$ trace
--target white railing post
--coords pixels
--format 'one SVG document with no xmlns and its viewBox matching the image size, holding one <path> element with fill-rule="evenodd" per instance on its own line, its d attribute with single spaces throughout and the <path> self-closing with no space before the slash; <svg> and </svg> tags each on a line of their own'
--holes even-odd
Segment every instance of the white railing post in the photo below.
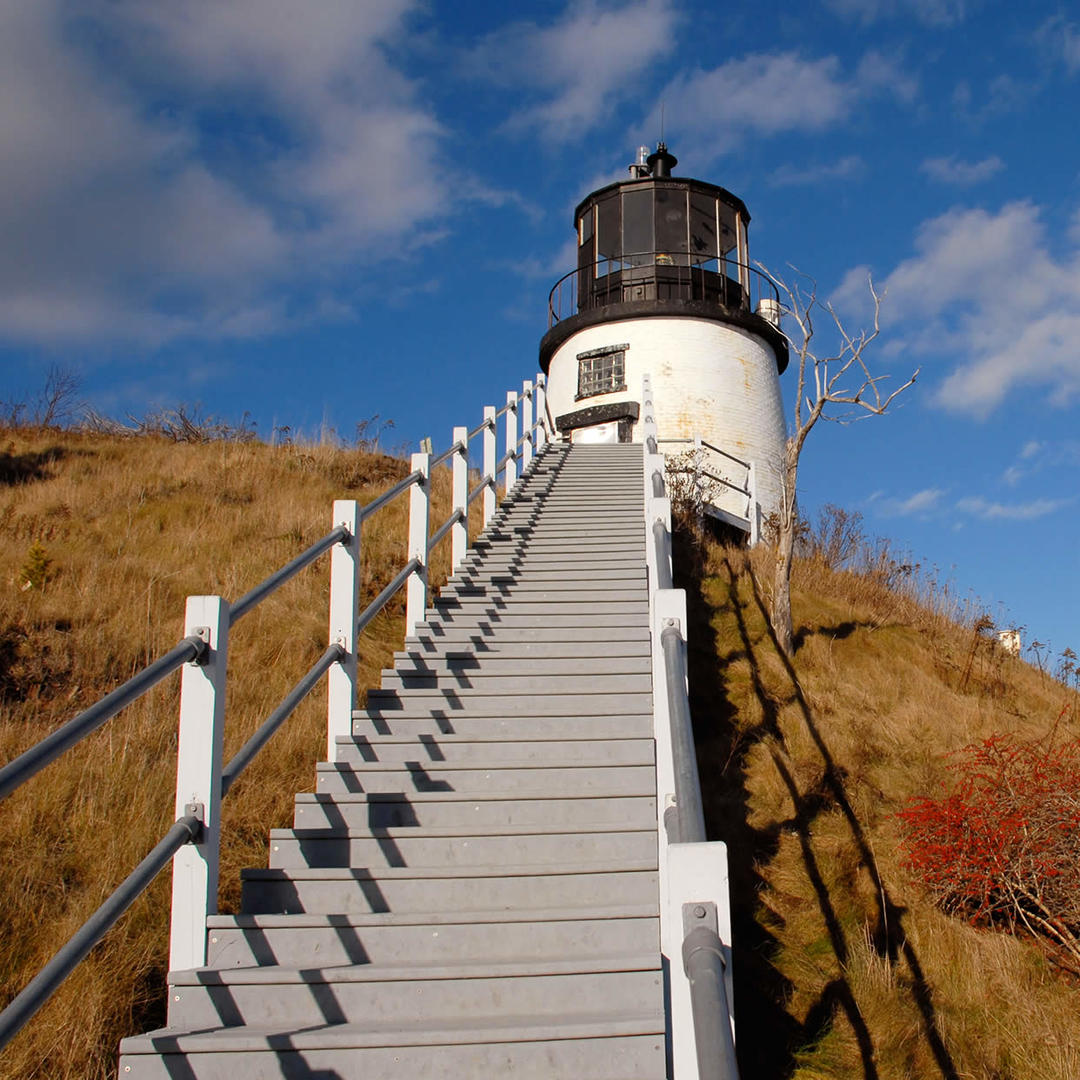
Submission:
<svg viewBox="0 0 1080 1080">
<path fill-rule="evenodd" d="M 451 573 L 457 570 L 466 554 L 468 539 L 468 427 L 454 427 L 452 437 L 453 442 L 461 445 L 452 458 L 452 507 L 454 512 L 461 511 L 462 517 L 451 529 L 451 544 L 452 550 Z"/>
<path fill-rule="evenodd" d="M 535 382 L 535 396 L 537 424 L 536 451 L 543 449 L 547 442 L 546 391 L 546 379 L 542 373 L 538 373 Z"/>
<path fill-rule="evenodd" d="M 206 964 L 207 916 L 216 912 L 220 845 L 220 803 L 229 613 L 227 604 L 220 596 L 189 596 L 186 603 L 185 636 L 195 634 L 206 640 L 208 648 L 201 659 L 184 665 L 181 678 L 175 818 L 193 814 L 201 819 L 203 828 L 199 842 L 184 845 L 173 859 L 173 871 L 169 969 L 174 971 L 200 967 Z"/>
<path fill-rule="evenodd" d="M 496 487 L 497 447 L 496 410 L 495 406 L 485 406 L 483 412 L 485 425 L 483 433 L 483 455 L 482 462 L 484 486 L 482 509 L 482 527 L 486 528 L 495 513 L 496 507 Z"/>
<path fill-rule="evenodd" d="M 508 494 L 516 482 L 517 476 L 517 416 L 518 412 L 517 395 L 514 391 L 508 391 L 505 430 L 506 446 L 505 450 L 507 457 L 504 476 L 504 493 Z"/>
<path fill-rule="evenodd" d="M 533 453 L 533 394 L 532 385 L 526 380 L 523 384 L 521 399 L 522 421 L 522 434 L 525 440 L 522 446 L 522 473 L 530 466 Z"/>
<path fill-rule="evenodd" d="M 417 625 L 425 619 L 428 594 L 428 554 L 427 550 L 430 508 L 430 453 L 416 453 L 411 456 L 411 471 L 421 471 L 421 480 L 410 488 L 408 560 L 419 559 L 420 565 L 408 578 L 407 584 L 405 637 L 414 635 Z"/>
<path fill-rule="evenodd" d="M 356 649 L 360 559 L 360 520 L 359 503 L 351 500 L 335 500 L 333 507 L 333 526 L 345 526 L 349 533 L 348 539 L 336 544 L 331 551 L 330 577 L 329 642 L 341 645 L 346 655 L 328 670 L 327 739 L 327 761 L 336 761 L 336 739 L 352 735 L 352 713 L 356 699 L 357 659 Z"/>
</svg>

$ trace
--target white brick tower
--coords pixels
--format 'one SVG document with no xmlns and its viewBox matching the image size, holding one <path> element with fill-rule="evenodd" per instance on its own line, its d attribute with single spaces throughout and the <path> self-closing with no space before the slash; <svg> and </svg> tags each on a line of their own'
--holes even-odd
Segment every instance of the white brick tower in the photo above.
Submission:
<svg viewBox="0 0 1080 1080">
<path fill-rule="evenodd" d="M 661 141 L 652 155 L 642 146 L 628 181 L 611 184 L 588 195 L 574 211 L 578 248 L 578 267 L 555 284 L 549 300 L 549 327 L 540 344 L 540 367 L 548 376 L 548 410 L 561 436 L 574 442 L 639 441 L 642 375 L 651 374 L 661 448 L 670 458 L 689 451 L 700 440 L 699 464 L 716 478 L 709 482 L 711 515 L 757 538 L 760 521 L 779 506 L 782 456 L 786 430 L 778 377 L 788 364 L 787 343 L 778 328 L 780 307 L 773 283 L 749 264 L 747 240 L 748 211 L 740 198 L 713 184 L 670 175 L 677 161 Z"/>
</svg>

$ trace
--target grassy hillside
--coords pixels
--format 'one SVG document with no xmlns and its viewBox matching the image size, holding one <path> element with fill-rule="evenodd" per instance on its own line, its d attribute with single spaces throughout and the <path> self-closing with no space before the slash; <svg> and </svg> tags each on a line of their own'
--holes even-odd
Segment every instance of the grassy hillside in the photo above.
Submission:
<svg viewBox="0 0 1080 1080">
<path fill-rule="evenodd" d="M 270 447 L 253 441 L 178 442 L 148 437 L 129 439 L 51 431 L 0 431 L 0 761 L 6 762 L 175 644 L 183 634 L 184 596 L 206 592 L 235 599 L 330 529 L 333 498 L 371 499 L 408 471 L 399 459 L 329 446 Z M 179 679 L 175 675 L 0 804 L 0 999 L 5 1005 L 163 834 L 172 820 Z M 0 1057 L 0 1077 L 95 1080 L 115 1076 L 117 1039 L 163 1022 L 169 876 L 167 871 Z M 252 612 L 231 637 L 226 759 L 255 729 L 326 647 L 329 560 L 326 556 Z M 325 753 L 325 689 L 310 696 L 239 781 L 224 806 L 221 905 L 228 912 L 239 902 L 239 869 L 266 864 L 267 829 L 290 824 L 292 794 L 313 788 L 314 762 Z M 406 561 L 406 497 L 377 514 L 363 529 L 363 604 L 368 602 Z M 367 631 L 361 651 L 359 685 L 375 686 L 403 634 L 403 595 Z M 434 488 L 433 527 L 449 515 L 449 471 L 440 468 Z"/>
<path fill-rule="evenodd" d="M 1077 735 L 1075 692 L 1002 651 L 969 620 L 959 624 L 913 596 L 916 586 L 895 581 L 895 566 L 855 573 L 833 571 L 822 556 L 799 562 L 792 585 L 798 649 L 791 664 L 776 650 L 766 621 L 768 555 L 710 546 L 701 559 L 680 559 L 692 610 L 692 701 L 710 834 L 730 842 L 736 946 L 736 1010 L 743 1077 L 803 1080 L 934 1078 L 973 1080 L 1063 1080 L 1080 1076 L 1080 993 L 1037 945 L 941 915 L 910 881 L 898 848 L 902 833 L 896 815 L 911 795 L 936 792 L 949 779 L 947 754 L 997 732 L 1042 738 L 1064 708 L 1068 734 Z"/>
<path fill-rule="evenodd" d="M 710 831 L 731 845 L 739 1042 L 745 1080 L 947 1077 L 951 1080 L 1063 1080 L 1080 1076 L 1080 1001 L 1075 988 L 1034 945 L 938 914 L 901 866 L 897 812 L 912 794 L 934 791 L 947 776 L 947 753 L 993 732 L 1045 733 L 1069 696 L 1063 685 L 995 649 L 966 622 L 941 613 L 948 596 L 917 596 L 910 578 L 871 558 L 860 572 L 838 571 L 828 552 L 797 563 L 793 596 L 799 647 L 791 665 L 773 647 L 764 615 L 769 554 L 710 546 L 702 553 L 683 549 L 676 564 L 690 598 L 693 706 Z M 367 501 L 406 470 L 397 459 L 348 449 L 219 441 L 205 444 L 20 430 L 0 432 L 0 761 L 8 760 L 171 646 L 181 637 L 184 595 L 210 592 L 234 599 L 330 528 L 331 500 L 341 496 Z M 0 805 L 0 1001 L 8 1001 L 161 835 L 172 818 L 177 697 L 174 677 Z M 114 1075 L 118 1039 L 163 1022 L 168 882 L 167 872 L 0 1058 L 0 1078 L 106 1078 Z M 321 561 L 241 622 L 231 642 L 226 754 L 236 749 L 322 650 L 326 640 L 327 568 Z M 225 806 L 221 907 L 235 911 L 241 867 L 265 864 L 267 829 L 290 822 L 292 793 L 310 789 L 324 737 L 325 695 L 320 689 L 304 704 L 245 775 Z M 370 522 L 363 535 L 365 603 L 405 561 L 405 499 Z M 370 628 L 361 651 L 360 685 L 375 686 L 403 632 L 400 602 Z M 449 513 L 447 474 L 440 470 L 433 525 Z"/>
</svg>

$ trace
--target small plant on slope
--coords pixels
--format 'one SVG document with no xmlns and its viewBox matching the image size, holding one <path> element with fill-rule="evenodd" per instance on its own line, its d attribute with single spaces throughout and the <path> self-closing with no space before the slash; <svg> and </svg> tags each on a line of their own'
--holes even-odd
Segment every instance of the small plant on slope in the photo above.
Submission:
<svg viewBox="0 0 1080 1080">
<path fill-rule="evenodd" d="M 1080 737 L 1058 738 L 1058 726 L 1068 711 L 1067 707 L 1047 738 L 1029 741 L 1011 734 L 995 735 L 961 750 L 953 767 L 958 779 L 953 792 L 938 798 L 914 797 L 899 815 L 904 827 L 906 864 L 944 911 L 967 917 L 973 924 L 1003 927 L 1014 933 L 1024 930 L 1053 946 L 1058 959 L 1080 973 Z"/>
</svg>

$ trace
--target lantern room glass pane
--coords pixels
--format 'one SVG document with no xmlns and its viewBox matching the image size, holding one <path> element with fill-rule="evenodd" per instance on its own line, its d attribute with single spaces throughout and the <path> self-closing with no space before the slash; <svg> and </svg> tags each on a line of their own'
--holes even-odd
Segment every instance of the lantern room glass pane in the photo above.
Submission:
<svg viewBox="0 0 1080 1080">
<path fill-rule="evenodd" d="M 736 213 L 733 208 L 721 202 L 719 203 L 720 253 L 736 261 L 738 255 L 729 255 L 737 246 Z"/>
<path fill-rule="evenodd" d="M 624 258 L 633 266 L 644 265 L 652 261 L 651 254 L 655 249 L 653 241 L 653 201 L 654 193 L 651 185 L 645 188 L 638 188 L 623 192 L 623 222 L 622 251 Z"/>
<path fill-rule="evenodd" d="M 717 234 L 717 200 L 702 193 L 694 192 L 690 196 L 690 217 L 689 226 L 691 261 L 697 266 L 716 259 L 719 253 Z"/>
<path fill-rule="evenodd" d="M 601 277 L 619 268 L 617 261 L 621 255 L 621 203 L 619 195 L 617 191 L 597 203 L 597 258 L 596 276 Z"/>
<path fill-rule="evenodd" d="M 655 240 L 659 263 L 661 255 L 666 255 L 673 262 L 684 265 L 688 261 L 683 257 L 688 249 L 687 194 L 685 190 L 657 188 L 655 200 Z"/>
</svg>

